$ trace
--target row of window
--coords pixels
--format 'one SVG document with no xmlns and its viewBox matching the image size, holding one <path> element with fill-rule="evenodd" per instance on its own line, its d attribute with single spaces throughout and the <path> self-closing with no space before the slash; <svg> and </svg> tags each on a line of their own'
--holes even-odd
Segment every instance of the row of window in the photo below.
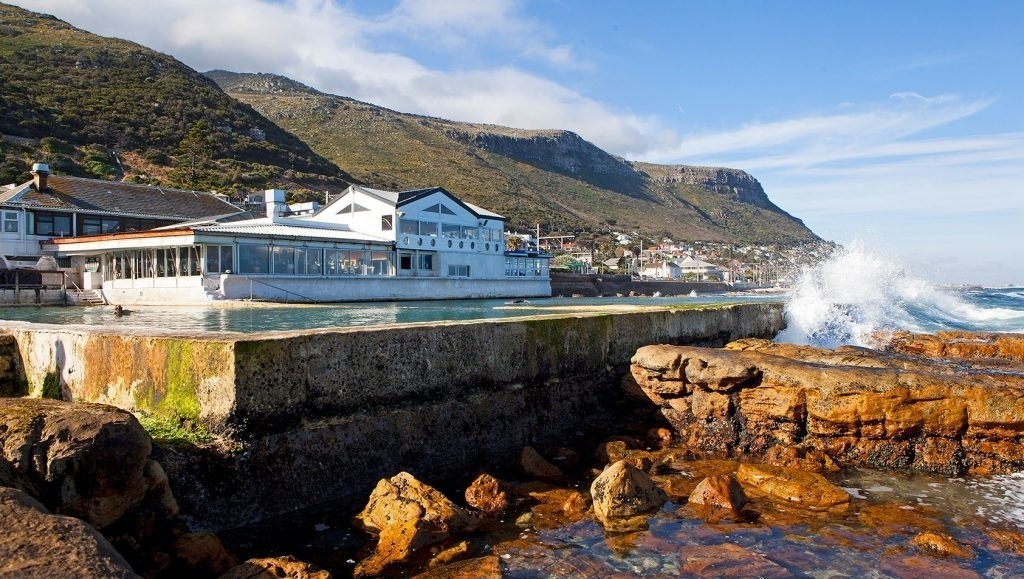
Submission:
<svg viewBox="0 0 1024 579">
<path fill-rule="evenodd" d="M 148 230 L 173 223 L 169 220 L 147 219 L 128 217 L 102 216 L 42 211 L 26 212 L 26 234 L 50 237 L 68 237 L 76 235 L 93 235 L 107 233 Z M 20 228 L 19 213 L 14 211 L 3 211 L 3 232 L 8 233 L 18 233 Z"/>
<path fill-rule="evenodd" d="M 195 276 L 201 274 L 201 260 L 198 247 L 178 247 L 172 248 L 124 251 L 111 254 L 107 259 L 104 274 L 105 279 L 130 279 L 160 277 Z"/>
<path fill-rule="evenodd" d="M 543 258 L 537 258 L 514 256 L 506 256 L 505 261 L 505 275 L 510 277 L 541 276 L 547 277 L 550 273 L 549 268 L 550 260 Z"/>
<path fill-rule="evenodd" d="M 406 235 L 417 235 L 433 237 L 439 236 L 451 239 L 460 239 L 503 242 L 503 233 L 501 229 L 483 228 L 430 221 L 423 221 L 403 218 L 399 220 L 399 233 Z"/>
</svg>

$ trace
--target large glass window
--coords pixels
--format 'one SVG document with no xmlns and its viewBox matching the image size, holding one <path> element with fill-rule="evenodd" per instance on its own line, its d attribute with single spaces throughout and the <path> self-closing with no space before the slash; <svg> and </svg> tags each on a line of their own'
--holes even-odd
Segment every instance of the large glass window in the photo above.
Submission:
<svg viewBox="0 0 1024 579">
<path fill-rule="evenodd" d="M 296 248 L 296 273 L 302 275 L 322 275 L 322 256 L 323 250 L 319 249 L 305 248 Z"/>
<path fill-rule="evenodd" d="M 270 251 L 270 246 L 241 244 L 238 246 L 239 258 L 239 272 L 249 274 L 269 273 Z"/>
<path fill-rule="evenodd" d="M 229 245 L 210 245 L 206 247 L 206 271 L 210 273 L 230 273 L 235 270 L 233 262 L 233 246 Z"/>
<path fill-rule="evenodd" d="M 418 269 L 423 270 L 433 270 L 434 257 L 434 253 L 420 253 L 418 263 Z"/>
<path fill-rule="evenodd" d="M 400 219 L 399 222 L 400 233 L 405 234 L 419 235 L 419 221 L 415 220 L 407 219 Z"/>
<path fill-rule="evenodd" d="M 71 216 L 67 214 L 63 214 L 46 212 L 35 212 L 33 221 L 34 227 L 34 231 L 30 232 L 40 236 L 63 237 L 72 235 Z"/>
<path fill-rule="evenodd" d="M 461 226 L 453 224 L 443 223 L 441 227 L 442 227 L 442 236 L 448 238 L 459 238 L 461 235 Z"/>
<path fill-rule="evenodd" d="M 413 262 L 413 257 L 411 253 L 404 252 L 400 254 L 399 261 L 399 266 L 401 270 L 411 270 Z"/>
<path fill-rule="evenodd" d="M 273 269 L 273 273 L 281 275 L 294 275 L 295 271 L 295 248 L 291 247 L 271 247 Z"/>
</svg>

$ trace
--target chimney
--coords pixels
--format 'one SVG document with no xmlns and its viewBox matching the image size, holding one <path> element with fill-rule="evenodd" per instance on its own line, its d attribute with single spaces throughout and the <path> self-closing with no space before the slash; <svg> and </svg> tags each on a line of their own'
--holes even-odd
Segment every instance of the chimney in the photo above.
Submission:
<svg viewBox="0 0 1024 579">
<path fill-rule="evenodd" d="M 47 181 L 49 169 L 47 163 L 33 163 L 31 174 L 34 176 L 34 184 L 37 191 L 45 191 L 47 188 Z"/>
<path fill-rule="evenodd" d="M 265 201 L 267 217 L 273 222 L 284 212 L 287 207 L 285 203 L 285 191 L 280 189 L 269 189 L 265 191 Z"/>
</svg>

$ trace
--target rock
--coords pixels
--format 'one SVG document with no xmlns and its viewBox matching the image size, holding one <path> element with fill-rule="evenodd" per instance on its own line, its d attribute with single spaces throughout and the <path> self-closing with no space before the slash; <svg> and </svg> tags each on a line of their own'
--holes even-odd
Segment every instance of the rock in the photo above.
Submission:
<svg viewBox="0 0 1024 579">
<path fill-rule="evenodd" d="M 968 547 L 961 545 L 948 535 L 942 533 L 932 532 L 922 532 L 913 537 L 910 542 L 914 547 L 932 554 L 945 557 L 970 558 L 974 558 L 974 552 Z"/>
<path fill-rule="evenodd" d="M 669 447 L 673 441 L 673 434 L 671 430 L 661 427 L 648 429 L 647 436 L 648 442 L 655 448 L 659 449 Z"/>
<path fill-rule="evenodd" d="M 595 513 L 600 521 L 607 527 L 612 520 L 644 515 L 660 508 L 667 500 L 666 494 L 654 484 L 648 474 L 624 461 L 618 461 L 610 466 L 593 481 L 590 490 Z"/>
<path fill-rule="evenodd" d="M 20 490 L 0 487 L 0 553 L 0 577 L 138 577 L 124 559 L 98 531 L 83 521 L 75 518 L 49 514 L 43 505 Z"/>
<path fill-rule="evenodd" d="M 987 533 L 988 537 L 997 543 L 1003 549 L 1011 551 L 1018 554 L 1024 555 L 1024 534 L 1015 531 L 1005 530 L 992 530 Z"/>
<path fill-rule="evenodd" d="M 814 449 L 793 457 L 778 449 L 769 461 L 814 470 L 829 470 L 833 461 L 843 465 L 936 472 L 952 476 L 968 473 L 1004 473 L 1024 470 L 1024 440 L 1019 435 L 1024 426 L 1024 364 L 1016 359 L 1019 337 L 955 333 L 942 338 L 941 346 L 913 348 L 895 340 L 892 353 L 847 346 L 831 350 L 745 339 L 721 349 L 658 345 L 638 348 L 623 386 L 629 395 L 653 402 L 688 449 L 710 456 L 763 455 L 776 446 Z M 907 355 L 911 351 L 965 356 L 959 364 Z M 998 358 L 965 357 L 972 352 Z M 932 344 L 931 337 L 919 341 Z"/>
<path fill-rule="evenodd" d="M 727 475 L 715 475 L 703 479 L 689 496 L 689 504 L 702 506 L 712 509 L 719 509 L 738 513 L 747 502 L 746 496 L 741 486 L 734 477 Z"/>
<path fill-rule="evenodd" d="M 819 473 L 828 472 L 837 472 L 841 469 L 828 455 L 816 449 L 792 446 L 777 445 L 769 449 L 764 456 L 764 463 L 771 465 Z"/>
<path fill-rule="evenodd" d="M 540 482 L 534 482 L 521 485 L 517 488 L 517 493 L 537 503 L 531 506 L 528 519 L 522 517 L 524 525 L 520 525 L 520 519 L 515 523 L 520 526 L 532 526 L 537 529 L 546 529 L 562 527 L 582 519 L 590 507 L 591 503 L 590 497 L 576 490 L 563 488 Z"/>
<path fill-rule="evenodd" d="M 810 472 L 767 465 L 741 464 L 737 471 L 736 478 L 751 495 L 767 497 L 784 505 L 814 511 L 835 513 L 844 512 L 850 507 L 851 496 L 840 488 L 832 484 L 819 474 Z"/>
<path fill-rule="evenodd" d="M 960 567 L 951 561 L 915 555 L 911 556 L 883 557 L 879 562 L 878 569 L 885 577 L 912 577 L 916 578 L 931 577 L 946 579 L 978 579 L 982 576 L 971 570 Z"/>
<path fill-rule="evenodd" d="M 490 517 L 498 517 L 507 511 L 511 505 L 508 486 L 489 474 L 483 473 L 476 478 L 465 491 L 465 499 L 467 504 Z"/>
<path fill-rule="evenodd" d="M 311 564 L 299 561 L 291 556 L 250 559 L 221 575 L 219 579 L 329 579 L 333 576 L 329 572 L 322 570 Z"/>
<path fill-rule="evenodd" d="M 441 565 L 449 564 L 455 561 L 465 558 L 469 551 L 469 543 L 466 541 L 460 541 L 454 545 L 437 553 L 428 563 L 428 568 L 435 567 Z"/>
<path fill-rule="evenodd" d="M 681 566 L 680 570 L 683 575 L 701 577 L 748 577 L 779 578 L 792 576 L 787 570 L 763 556 L 731 543 L 724 543 L 717 545 L 690 545 L 682 547 L 679 551 Z"/>
<path fill-rule="evenodd" d="M 371 555 L 359 563 L 354 570 L 355 576 L 369 576 L 381 574 L 391 565 L 409 560 L 415 552 L 425 546 L 439 542 L 457 533 L 471 530 L 476 527 L 477 521 L 469 512 L 453 503 L 437 490 L 420 482 L 408 473 L 402 472 L 388 479 L 380 480 L 371 495 L 365 508 L 353 520 L 360 528 L 378 536 L 377 544 Z"/>
<path fill-rule="evenodd" d="M 1001 358 L 1024 363 L 1024 338 L 1020 334 L 976 333 L 960 331 L 940 331 L 933 335 L 900 332 L 892 335 L 885 347 L 887 351 L 934 358 L 955 358 L 964 359 L 987 358 Z"/>
<path fill-rule="evenodd" d="M 628 444 L 624 441 L 615 439 L 600 443 L 595 451 L 595 458 L 599 464 L 607 465 L 627 457 L 630 449 Z"/>
<path fill-rule="evenodd" d="M 525 473 L 536 478 L 547 480 L 556 480 L 561 479 L 564 475 L 560 469 L 543 458 L 538 451 L 528 446 L 523 448 L 520 454 L 520 465 Z"/>
<path fill-rule="evenodd" d="M 175 558 L 179 560 L 179 568 L 183 568 L 193 574 L 200 570 L 206 575 L 217 576 L 227 572 L 238 565 L 237 561 L 228 553 L 218 537 L 211 533 L 205 532 L 203 533 L 189 533 L 178 538 L 173 545 L 173 553 Z"/>
<path fill-rule="evenodd" d="M 166 476 L 162 480 L 147 479 L 146 471 L 151 449 L 151 438 L 130 412 L 103 405 L 22 398 L 0 398 L 0 485 L 21 489 L 39 500 L 52 512 L 81 518 L 98 529 L 108 526 L 141 502 L 153 485 L 166 484 Z"/>
<path fill-rule="evenodd" d="M 500 559 L 496 554 L 483 557 L 466 560 L 446 565 L 434 567 L 415 577 L 422 579 L 500 579 L 503 575 L 501 570 Z"/>
</svg>

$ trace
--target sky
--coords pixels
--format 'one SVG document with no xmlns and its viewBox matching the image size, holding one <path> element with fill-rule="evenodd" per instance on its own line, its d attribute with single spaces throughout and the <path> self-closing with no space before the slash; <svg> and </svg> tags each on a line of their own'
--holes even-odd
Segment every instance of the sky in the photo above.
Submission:
<svg viewBox="0 0 1024 579">
<path fill-rule="evenodd" d="M 282 74 L 327 93 L 350 97 L 404 112 L 531 129 L 569 129 L 608 151 L 632 160 L 671 164 L 725 166 L 745 170 L 759 180 L 772 200 L 824 238 L 846 245 L 856 240 L 920 277 L 939 283 L 1024 284 L 1024 1 L 882 0 L 815 1 L 701 0 L 399 0 L 362 2 L 331 0 L 14 0 L 12 4 L 55 16 L 89 32 L 128 39 L 173 56 L 200 72 L 215 69 Z"/>
</svg>

